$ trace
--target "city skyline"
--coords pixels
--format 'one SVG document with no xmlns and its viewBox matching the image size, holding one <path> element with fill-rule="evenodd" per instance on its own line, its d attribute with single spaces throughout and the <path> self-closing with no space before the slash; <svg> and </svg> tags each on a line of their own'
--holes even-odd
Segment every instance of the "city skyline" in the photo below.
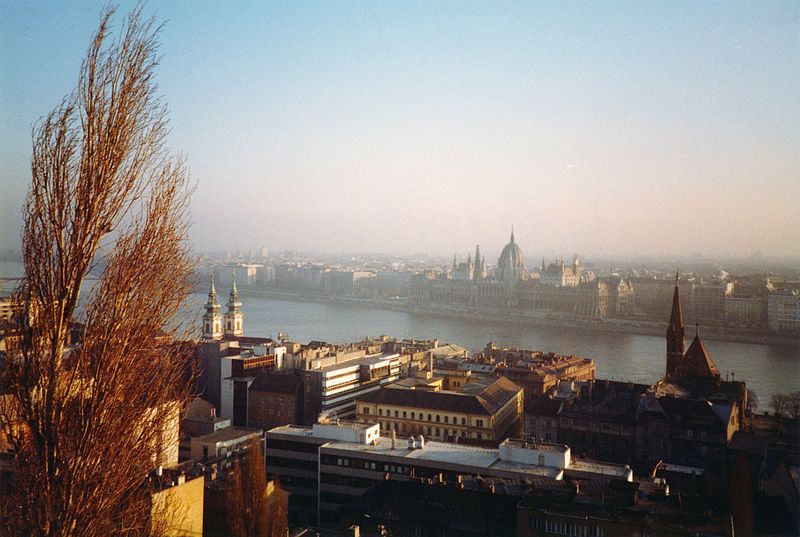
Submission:
<svg viewBox="0 0 800 537">
<path fill-rule="evenodd" d="M 789 3 L 714 6 L 690 4 L 581 6 L 441 3 L 395 6 L 340 3 L 323 6 L 239 4 L 234 10 L 203 2 L 188 10 L 178 5 L 146 6 L 167 22 L 162 32 L 160 91 L 171 110 L 170 146 L 186 155 L 195 183 L 190 236 L 197 249 L 247 249 L 265 244 L 270 250 L 341 251 L 395 251 L 402 254 L 470 252 L 478 242 L 489 255 L 505 243 L 512 224 L 527 252 L 577 252 L 594 257 L 701 253 L 747 257 L 754 252 L 783 257 L 800 256 L 800 155 L 799 99 L 800 63 L 795 39 L 799 8 Z M 103 4 L 85 2 L 3 6 L 0 99 L 2 183 L 0 249 L 19 245 L 20 213 L 29 180 L 30 127 L 72 88 Z M 125 14 L 133 3 L 122 2 L 119 11 Z"/>
</svg>

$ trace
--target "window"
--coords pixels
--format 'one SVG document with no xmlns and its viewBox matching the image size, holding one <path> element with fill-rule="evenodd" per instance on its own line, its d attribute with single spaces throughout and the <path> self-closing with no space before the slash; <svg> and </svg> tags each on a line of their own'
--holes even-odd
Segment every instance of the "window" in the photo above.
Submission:
<svg viewBox="0 0 800 537">
<path fill-rule="evenodd" d="M 406 418 L 407 416 L 407 415 L 406 411 L 403 411 L 403 418 Z"/>
<path fill-rule="evenodd" d="M 415 419 L 415 412 L 411 412 L 411 419 Z"/>
<path fill-rule="evenodd" d="M 448 416 L 444 416 L 444 423 L 449 423 L 449 418 Z"/>
<path fill-rule="evenodd" d="M 436 415 L 436 421 L 437 423 L 440 422 L 440 415 Z"/>
<path fill-rule="evenodd" d="M 362 412 L 367 415 L 369 414 L 369 408 L 367 407 L 363 407 Z"/>
<path fill-rule="evenodd" d="M 479 427 L 483 427 L 483 421 L 482 419 L 478 419 L 477 421 L 476 419 L 476 426 Z"/>
<path fill-rule="evenodd" d="M 538 457 L 538 465 L 540 466 L 544 466 L 545 462 L 545 457 L 543 454 L 539 454 Z"/>
<path fill-rule="evenodd" d="M 399 412 L 400 411 L 396 410 L 394 412 L 396 418 L 399 417 Z"/>
<path fill-rule="evenodd" d="M 378 415 L 383 415 L 383 410 L 382 408 L 378 408 Z"/>
<path fill-rule="evenodd" d="M 428 414 L 427 416 L 427 420 L 430 421 L 432 421 L 432 417 L 431 414 Z"/>
<path fill-rule="evenodd" d="M 466 425 L 466 418 L 464 417 L 461 418 L 461 423 L 462 425 Z"/>
</svg>

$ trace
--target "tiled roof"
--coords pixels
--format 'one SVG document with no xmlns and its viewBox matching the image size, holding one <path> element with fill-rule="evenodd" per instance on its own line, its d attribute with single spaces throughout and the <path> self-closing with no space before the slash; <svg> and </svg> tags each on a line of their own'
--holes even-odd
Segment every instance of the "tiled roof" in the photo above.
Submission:
<svg viewBox="0 0 800 537">
<path fill-rule="evenodd" d="M 447 391 L 406 390 L 400 389 L 384 388 L 360 398 L 359 401 L 424 409 L 487 415 L 492 415 L 517 394 L 522 389 L 507 379 L 500 377 L 476 395 L 470 395 Z"/>
<path fill-rule="evenodd" d="M 676 377 L 689 377 L 693 378 L 712 377 L 719 378 L 720 374 L 716 366 L 709 355 L 698 335 L 696 335 L 687 351 L 677 367 L 675 373 Z"/>
</svg>

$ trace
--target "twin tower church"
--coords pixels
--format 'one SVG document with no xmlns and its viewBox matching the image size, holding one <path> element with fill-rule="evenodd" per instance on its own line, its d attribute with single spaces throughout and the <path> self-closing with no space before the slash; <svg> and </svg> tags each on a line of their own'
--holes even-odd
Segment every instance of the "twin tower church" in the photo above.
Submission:
<svg viewBox="0 0 800 537">
<path fill-rule="evenodd" d="M 216 291 L 214 283 L 214 278 L 212 273 L 210 288 L 203 318 L 203 339 L 209 339 L 214 340 L 223 338 L 225 336 L 231 336 L 236 337 L 243 336 L 243 314 L 241 310 L 242 303 L 239 300 L 235 276 L 234 272 L 232 279 L 232 286 L 229 299 L 226 305 L 227 310 L 223 317 L 220 312 L 220 305 L 217 301 Z"/>
</svg>

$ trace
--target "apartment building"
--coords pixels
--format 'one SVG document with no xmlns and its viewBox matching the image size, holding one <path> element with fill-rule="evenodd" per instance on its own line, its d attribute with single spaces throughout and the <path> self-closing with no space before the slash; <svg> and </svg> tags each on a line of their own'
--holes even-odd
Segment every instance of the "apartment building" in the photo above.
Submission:
<svg viewBox="0 0 800 537">
<path fill-rule="evenodd" d="M 492 377 L 466 384 L 457 391 L 421 389 L 405 389 L 389 386 L 357 400 L 356 420 L 362 422 L 378 423 L 384 432 L 394 431 L 398 435 L 422 435 L 440 441 L 484 441 L 495 444 L 510 436 L 517 436 L 521 432 L 524 398 L 524 390 L 507 379 Z"/>
<path fill-rule="evenodd" d="M 278 478 L 290 494 L 289 512 L 292 519 L 328 524 L 338 522 L 341 507 L 386 479 L 408 481 L 423 478 L 455 482 L 462 476 L 494 477 L 521 482 L 543 479 L 552 482 L 568 477 L 574 482 L 621 480 L 633 482 L 633 471 L 626 465 L 607 463 L 572 457 L 570 448 L 564 445 L 506 440 L 497 448 L 493 449 L 428 441 L 422 436 L 396 440 L 395 435 L 381 436 L 378 424 L 340 422 L 316 425 L 312 427 L 284 426 L 266 432 L 267 471 L 271 478 Z"/>
</svg>

